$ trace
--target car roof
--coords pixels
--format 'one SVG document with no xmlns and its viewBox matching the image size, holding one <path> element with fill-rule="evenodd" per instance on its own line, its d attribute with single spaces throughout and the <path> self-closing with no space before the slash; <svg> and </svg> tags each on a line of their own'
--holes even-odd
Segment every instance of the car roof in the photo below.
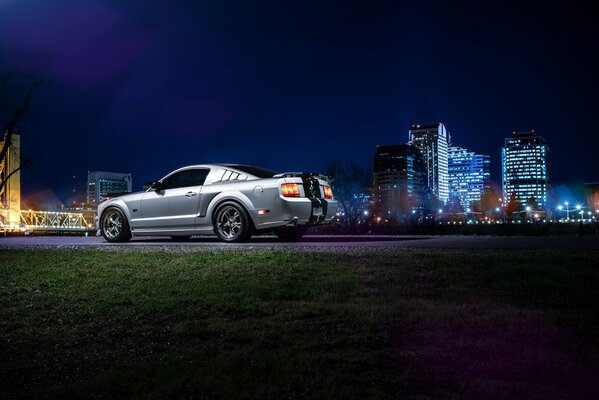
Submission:
<svg viewBox="0 0 599 400">
<path fill-rule="evenodd" d="M 248 167 L 260 169 L 266 169 L 264 168 L 250 165 L 246 164 L 222 163 L 211 163 L 209 164 L 197 164 L 185 166 L 172 171 L 162 178 L 163 179 L 173 174 L 173 173 L 189 169 L 203 168 L 207 168 L 211 169 L 216 168 L 229 168 L 234 169 L 238 172 L 246 175 L 250 175 L 254 177 L 259 178 L 259 177 L 244 170 L 238 167 Z"/>
</svg>

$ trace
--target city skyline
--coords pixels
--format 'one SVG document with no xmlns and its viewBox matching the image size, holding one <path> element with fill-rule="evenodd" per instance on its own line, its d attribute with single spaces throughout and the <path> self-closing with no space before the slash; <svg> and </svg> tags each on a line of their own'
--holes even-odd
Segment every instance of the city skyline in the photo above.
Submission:
<svg viewBox="0 0 599 400">
<path fill-rule="evenodd" d="M 451 193 L 452 185 L 456 185 L 456 181 L 455 170 L 453 175 L 454 182 L 452 183 L 451 174 L 451 153 L 458 154 L 462 157 L 469 155 L 472 159 L 471 162 L 484 169 L 475 173 L 478 174 L 483 174 L 482 181 L 475 183 L 476 191 L 482 193 L 481 189 L 490 188 L 496 191 L 503 201 L 504 207 L 507 202 L 508 196 L 505 187 L 505 173 L 504 168 L 503 155 L 501 155 L 499 162 L 500 176 L 496 177 L 490 174 L 491 168 L 490 156 L 480 154 L 475 150 L 463 147 L 456 144 L 464 145 L 458 140 L 457 144 L 453 139 L 451 133 L 443 123 L 433 124 L 434 125 L 416 124 L 412 124 L 408 130 L 408 138 L 411 137 L 412 131 L 416 130 L 420 130 L 424 131 L 432 129 L 434 130 L 441 129 L 445 140 L 448 146 L 446 150 L 448 163 L 447 170 L 447 186 L 449 190 L 446 205 L 451 198 Z M 59 200 L 49 208 L 68 206 L 71 204 L 90 203 L 87 199 L 89 196 L 89 175 L 93 171 L 88 171 L 84 177 L 71 176 L 70 187 L 62 197 L 59 196 L 50 188 L 42 193 L 42 197 L 32 200 L 31 204 L 47 206 L 49 203 L 43 199 L 43 195 L 49 193 L 52 195 L 47 199 L 54 200 Z M 575 201 L 583 201 L 585 190 L 587 184 L 596 184 L 596 181 L 583 182 L 579 181 L 574 185 L 569 186 L 563 184 L 553 185 L 552 176 L 549 180 L 549 184 L 545 192 L 545 198 L 542 203 L 552 200 L 553 202 L 558 201 L 558 196 Z M 129 181 L 127 191 L 134 192 L 141 190 L 141 186 L 150 181 L 137 181 L 132 186 L 132 173 L 127 173 L 117 172 L 118 175 L 125 175 L 129 176 Z M 409 141 L 405 143 L 399 143 L 392 145 L 376 146 L 377 150 L 380 148 L 401 146 L 406 145 L 415 146 Z M 525 131 L 520 132 L 516 131 L 512 131 L 511 135 L 522 134 L 529 133 Z M 503 152 L 506 141 L 510 138 L 504 138 L 504 145 L 499 148 Z M 376 177 L 373 175 L 373 191 L 376 185 Z M 29 200 L 25 194 L 24 202 L 28 205 Z M 466 202 L 462 201 L 462 205 L 471 204 L 471 201 Z M 523 204 L 527 203 L 523 199 L 517 198 Z M 473 194 L 469 193 L 470 199 L 473 200 Z M 461 182 L 463 192 L 465 182 Z M 529 132 L 536 136 L 535 130 Z M 355 160 L 344 160 L 346 161 L 355 162 Z M 555 191 L 557 185 L 559 193 Z M 372 161 L 372 153 L 370 159 Z M 376 157 L 376 150 L 374 154 Z M 428 174 L 428 168 L 426 168 Z"/>
</svg>

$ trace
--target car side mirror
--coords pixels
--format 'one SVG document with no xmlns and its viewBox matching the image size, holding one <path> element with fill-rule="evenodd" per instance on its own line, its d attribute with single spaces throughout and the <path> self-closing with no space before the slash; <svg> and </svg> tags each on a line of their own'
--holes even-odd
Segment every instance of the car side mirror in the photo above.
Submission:
<svg viewBox="0 0 599 400">
<path fill-rule="evenodd" d="M 144 191 L 150 190 L 159 191 L 161 190 L 161 182 L 157 181 L 155 182 L 146 182 L 143 186 Z"/>
</svg>

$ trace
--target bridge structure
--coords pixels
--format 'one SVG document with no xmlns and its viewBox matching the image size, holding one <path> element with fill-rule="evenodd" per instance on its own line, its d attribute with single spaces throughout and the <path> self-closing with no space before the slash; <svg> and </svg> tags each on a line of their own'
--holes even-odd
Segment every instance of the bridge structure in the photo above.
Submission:
<svg viewBox="0 0 599 400">
<path fill-rule="evenodd" d="M 9 232 L 53 232 L 57 233 L 78 232 L 87 232 L 95 230 L 95 225 L 94 214 L 90 213 L 76 212 L 59 212 L 47 211 L 21 210 L 18 212 L 19 218 L 19 224 L 14 223 L 16 218 L 5 218 L 8 214 L 8 210 L 0 210 L 0 231 Z"/>
<path fill-rule="evenodd" d="M 21 209 L 21 199 L 20 168 L 22 164 L 20 154 L 20 137 L 19 133 L 13 133 L 11 143 L 4 159 L 0 161 L 0 182 L 4 181 L 3 187 L 0 191 L 0 232 L 22 232 L 26 234 L 30 232 L 51 233 L 83 233 L 95 230 L 95 210 L 88 208 L 77 209 L 73 208 L 62 211 L 42 211 Z M 4 142 L 4 135 L 0 135 L 0 148 Z"/>
</svg>

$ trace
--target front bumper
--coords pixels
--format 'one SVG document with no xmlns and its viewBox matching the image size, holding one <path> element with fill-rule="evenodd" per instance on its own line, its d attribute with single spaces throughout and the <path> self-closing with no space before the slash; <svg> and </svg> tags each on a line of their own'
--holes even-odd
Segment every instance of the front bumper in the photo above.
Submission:
<svg viewBox="0 0 599 400">
<path fill-rule="evenodd" d="M 97 236 L 101 236 L 102 233 L 100 227 L 99 216 L 96 215 L 95 220 L 96 237 Z"/>
</svg>

